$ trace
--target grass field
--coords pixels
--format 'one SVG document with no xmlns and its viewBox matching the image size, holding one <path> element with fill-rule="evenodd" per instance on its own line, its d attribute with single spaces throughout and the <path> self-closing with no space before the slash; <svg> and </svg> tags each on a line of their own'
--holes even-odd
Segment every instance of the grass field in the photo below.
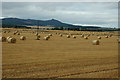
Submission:
<svg viewBox="0 0 120 80">
<path fill-rule="evenodd" d="M 84 40 L 86 39 L 80 37 L 80 35 L 76 35 L 77 39 L 70 38 L 66 38 L 66 35 L 63 35 L 63 37 L 61 37 L 53 31 L 48 32 L 44 33 L 40 33 L 41 37 L 40 40 L 35 40 L 36 38 L 35 34 L 31 33 L 31 30 L 27 30 L 19 35 L 13 35 L 13 32 L 7 33 L 2 33 L 2 35 L 6 37 L 11 36 L 16 38 L 18 42 L 14 43 L 2 42 L 2 68 L 3 72 L 2 77 L 5 78 L 117 78 L 118 76 L 118 46 L 117 37 L 119 36 L 114 36 L 107 38 L 106 39 L 103 35 L 101 40 L 100 41 L 100 45 L 94 45 L 93 46 L 92 41 L 97 39 L 97 36 L 90 36 L 88 40 Z M 65 31 L 61 31 L 59 32 L 66 33 L 91 33 L 93 32 L 89 32 Z M 48 41 L 47 41 L 42 38 L 50 33 L 54 34 L 53 35 Z M 21 35 L 26 36 L 27 37 L 25 41 L 23 41 L 19 39 Z M 12 30 L 14 31 L 16 29 L 11 29 L 12 32 Z"/>
</svg>

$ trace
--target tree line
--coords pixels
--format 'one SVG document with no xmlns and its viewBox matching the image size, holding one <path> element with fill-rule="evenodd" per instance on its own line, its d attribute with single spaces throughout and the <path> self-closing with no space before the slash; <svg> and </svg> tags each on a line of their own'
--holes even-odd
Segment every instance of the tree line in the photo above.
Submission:
<svg viewBox="0 0 120 80">
<path fill-rule="evenodd" d="M 28 27 L 21 25 L 12 25 L 6 24 L 2 24 L 2 28 L 22 28 L 30 29 L 32 28 Z"/>
<path fill-rule="evenodd" d="M 66 30 L 79 31 L 117 31 L 119 29 L 111 28 L 91 28 L 79 27 L 54 27 L 56 28 L 52 28 L 52 30 Z"/>
</svg>

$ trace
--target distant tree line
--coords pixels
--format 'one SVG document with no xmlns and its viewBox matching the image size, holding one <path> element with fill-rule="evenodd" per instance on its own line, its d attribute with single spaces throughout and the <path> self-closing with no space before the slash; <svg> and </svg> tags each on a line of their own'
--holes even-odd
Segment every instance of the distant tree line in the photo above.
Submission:
<svg viewBox="0 0 120 80">
<path fill-rule="evenodd" d="M 56 28 L 52 28 L 52 30 L 71 30 L 76 31 L 80 31 L 80 28 L 78 27 L 54 27 Z"/>
<path fill-rule="evenodd" d="M 120 32 L 120 27 L 119 29 L 113 28 L 96 28 L 92 27 L 94 28 L 90 27 L 91 28 L 85 27 L 55 27 L 53 28 L 45 28 L 48 30 L 64 30 L 77 31 L 118 31 L 119 30 Z M 31 27 L 27 27 L 22 25 L 12 25 L 6 24 L 2 24 L 2 28 L 18 28 L 31 29 Z"/>
<path fill-rule="evenodd" d="M 6 24 L 2 24 L 2 28 L 22 28 L 30 29 L 32 28 L 28 27 L 21 25 L 12 25 Z"/>
<path fill-rule="evenodd" d="M 90 28 L 86 27 L 88 28 L 84 27 L 54 27 L 56 28 L 52 28 L 52 30 L 65 30 L 78 31 L 118 31 L 118 29 L 112 28 Z"/>
</svg>

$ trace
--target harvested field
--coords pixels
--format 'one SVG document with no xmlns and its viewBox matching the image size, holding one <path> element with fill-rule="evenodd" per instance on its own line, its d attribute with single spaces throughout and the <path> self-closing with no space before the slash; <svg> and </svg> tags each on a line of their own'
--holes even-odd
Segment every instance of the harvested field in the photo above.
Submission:
<svg viewBox="0 0 120 80">
<path fill-rule="evenodd" d="M 107 38 L 104 37 L 106 36 L 101 35 L 102 39 L 99 39 L 100 43 L 99 45 L 93 45 L 92 42 L 94 40 L 98 40 L 98 36 L 94 35 L 93 36 L 89 36 L 89 40 L 86 40 L 79 35 L 75 35 L 76 37 L 76 39 L 71 38 L 67 38 L 65 34 L 61 37 L 57 34 L 55 34 L 57 31 L 45 31 L 45 33 L 40 33 L 40 40 L 36 40 L 36 37 L 34 33 L 33 34 L 31 30 L 26 30 L 18 29 L 18 31 L 22 31 L 21 35 L 13 35 L 13 31 L 17 30 L 15 29 L 10 29 L 11 33 L 3 33 L 1 34 L 5 37 L 11 36 L 15 38 L 16 38 L 16 43 L 12 43 L 4 42 L 2 44 L 2 68 L 3 72 L 2 77 L 5 78 L 118 78 L 118 44 L 117 40 L 118 36 L 114 36 Z M 49 40 L 43 40 L 44 36 L 48 36 L 48 34 L 53 34 L 50 38 Z M 74 32 L 72 31 L 59 31 L 57 32 L 60 33 L 70 33 L 74 34 Z M 78 33 L 85 33 L 83 34 L 90 33 L 95 33 L 93 32 L 80 32 L 75 31 L 75 34 Z M 26 36 L 26 40 L 20 40 L 20 36 Z M 97 32 L 97 34 L 101 34 L 103 32 Z M 109 32 L 105 33 L 108 34 L 108 33 Z"/>
</svg>

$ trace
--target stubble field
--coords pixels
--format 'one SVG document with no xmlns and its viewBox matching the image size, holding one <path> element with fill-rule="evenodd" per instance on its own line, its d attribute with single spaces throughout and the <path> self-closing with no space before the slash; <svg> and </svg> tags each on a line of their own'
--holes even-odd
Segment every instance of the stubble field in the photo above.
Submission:
<svg viewBox="0 0 120 80">
<path fill-rule="evenodd" d="M 107 38 L 104 37 L 106 36 L 101 35 L 102 39 L 99 40 L 100 41 L 100 45 L 93 45 L 92 42 L 94 40 L 98 40 L 97 37 L 96 35 L 90 36 L 87 40 L 83 38 L 80 37 L 80 35 L 76 35 L 76 39 L 71 38 L 67 38 L 65 34 L 61 37 L 53 31 L 46 32 L 44 33 L 40 33 L 41 37 L 40 40 L 36 40 L 35 41 L 36 37 L 34 32 L 33 34 L 31 30 L 25 31 L 22 32 L 21 35 L 13 35 L 13 33 L 11 29 L 10 28 L 11 32 L 9 33 L 3 33 L 1 34 L 5 37 L 11 36 L 17 39 L 17 43 L 13 43 L 3 42 L 2 45 L 2 71 L 3 69 L 2 77 L 5 78 L 117 78 L 118 76 L 118 42 L 117 40 L 118 36 L 114 36 Z M 50 33 L 54 35 L 47 41 L 42 38 Z M 26 36 L 26 40 L 23 41 L 19 39 L 20 37 L 21 36 Z M 72 31 L 71 32 L 67 31 L 62 31 L 60 32 L 67 33 L 77 33 L 77 30 L 76 32 Z M 84 33 L 84 34 L 89 32 L 81 32 Z"/>
</svg>

